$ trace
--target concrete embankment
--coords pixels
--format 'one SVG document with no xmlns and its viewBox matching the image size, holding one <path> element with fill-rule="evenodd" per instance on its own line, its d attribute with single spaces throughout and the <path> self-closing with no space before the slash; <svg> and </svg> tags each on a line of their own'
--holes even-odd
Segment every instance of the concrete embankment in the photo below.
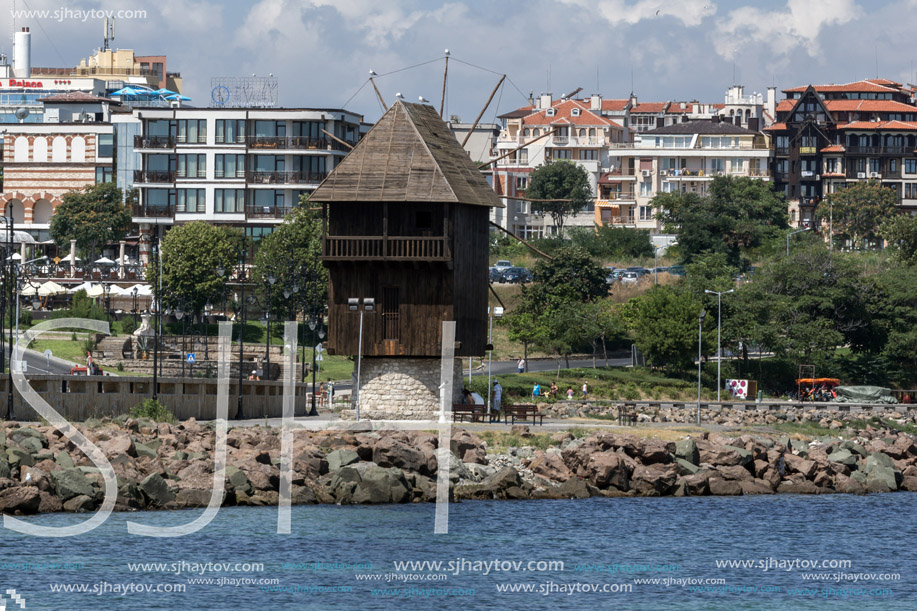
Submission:
<svg viewBox="0 0 917 611">
<path fill-rule="evenodd" d="M 455 499 L 581 498 L 591 496 L 729 495 L 787 493 L 851 493 L 917 491 L 917 444 L 912 436 L 888 430 L 852 430 L 846 439 L 826 438 L 810 442 L 757 435 L 732 437 L 711 433 L 669 442 L 602 430 L 589 433 L 581 429 L 533 436 L 528 427 L 518 426 L 501 440 L 515 444 L 495 453 L 482 438 L 466 430 L 454 429 L 450 444 L 450 484 Z M 418 431 L 345 432 L 341 431 L 295 431 L 293 449 L 292 503 L 393 503 L 434 501 L 437 471 L 437 435 Z M 205 506 L 211 497 L 215 435 L 212 425 L 203 425 L 191 419 L 175 425 L 125 418 L 114 421 L 88 422 L 77 427 L 107 455 L 118 478 L 117 510 L 170 509 Z M 104 488 L 102 474 L 59 431 L 49 426 L 21 427 L 16 423 L 4 423 L 0 431 L 0 512 L 15 514 L 92 511 L 100 505 Z M 273 505 L 279 501 L 281 434 L 277 428 L 232 428 L 227 437 L 228 463 L 223 489 L 223 505 Z"/>
</svg>

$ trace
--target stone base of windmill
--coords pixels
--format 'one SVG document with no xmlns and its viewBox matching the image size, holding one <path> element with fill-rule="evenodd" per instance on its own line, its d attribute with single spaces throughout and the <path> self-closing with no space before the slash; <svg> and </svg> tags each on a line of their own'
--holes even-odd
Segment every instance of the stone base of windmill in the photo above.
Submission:
<svg viewBox="0 0 917 611">
<path fill-rule="evenodd" d="M 426 358 L 362 358 L 360 381 L 360 420 L 435 420 L 439 418 L 440 404 L 441 360 Z M 453 368 L 452 403 L 462 403 L 463 376 L 461 359 L 454 359 Z M 342 411 L 340 415 L 342 419 L 355 419 L 355 405 L 356 395 L 353 394 L 350 409 Z"/>
</svg>

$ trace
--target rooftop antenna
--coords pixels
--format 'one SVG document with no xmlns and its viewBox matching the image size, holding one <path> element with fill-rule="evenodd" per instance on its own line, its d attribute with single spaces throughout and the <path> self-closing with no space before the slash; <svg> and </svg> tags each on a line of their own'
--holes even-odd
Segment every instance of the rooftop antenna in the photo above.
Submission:
<svg viewBox="0 0 917 611">
<path fill-rule="evenodd" d="M 875 55 L 875 78 L 879 78 L 878 60 L 878 56 L 877 45 L 878 44 L 874 45 Z"/>
<path fill-rule="evenodd" d="M 112 17 L 110 23 L 108 17 L 104 18 L 103 45 L 102 50 L 105 51 L 110 49 L 110 42 L 115 39 L 114 32 L 114 17 Z"/>
</svg>

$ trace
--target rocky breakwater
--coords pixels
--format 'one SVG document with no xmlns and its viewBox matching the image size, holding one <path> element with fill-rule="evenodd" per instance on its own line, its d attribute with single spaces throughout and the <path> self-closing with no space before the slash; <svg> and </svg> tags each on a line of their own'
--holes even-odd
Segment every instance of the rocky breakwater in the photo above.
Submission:
<svg viewBox="0 0 917 611">
<path fill-rule="evenodd" d="M 731 495 L 747 494 L 917 491 L 917 446 L 910 435 L 878 430 L 859 431 L 852 439 L 824 439 L 812 442 L 745 435 L 733 438 L 710 434 L 673 443 L 599 431 L 578 439 L 566 432 L 533 436 L 525 426 L 517 426 L 508 438 L 517 444 L 495 453 L 484 440 L 465 430 L 455 430 L 448 450 L 450 493 L 455 500 L 482 499 L 581 498 L 592 496 Z M 338 431 L 297 431 L 294 436 L 292 503 L 385 503 L 430 502 L 436 498 L 437 438 L 433 433 L 400 431 L 354 433 Z M 203 426 L 192 419 L 175 425 L 123 418 L 118 421 L 85 423 L 78 428 L 107 455 L 119 480 L 116 510 L 171 509 L 206 506 L 211 497 L 215 436 L 212 426 Z M 63 511 L 84 512 L 96 510 L 103 499 L 103 479 L 98 469 L 53 427 L 23 427 L 7 422 L 0 430 L 0 511 L 13 515 Z M 255 427 L 230 429 L 227 440 L 227 468 L 221 491 L 223 505 L 276 505 L 279 499 L 280 430 Z"/>
</svg>

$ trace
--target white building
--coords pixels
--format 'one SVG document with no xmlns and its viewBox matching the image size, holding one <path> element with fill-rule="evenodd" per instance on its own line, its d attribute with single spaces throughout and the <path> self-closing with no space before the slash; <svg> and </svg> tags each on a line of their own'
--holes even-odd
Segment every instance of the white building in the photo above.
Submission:
<svg viewBox="0 0 917 611">
<path fill-rule="evenodd" d="M 139 133 L 134 136 L 133 149 L 139 156 L 139 167 L 132 171 L 131 186 L 139 188 L 139 202 L 133 210 L 134 222 L 140 225 L 141 234 L 149 234 L 154 226 L 163 227 L 198 220 L 244 227 L 246 234 L 257 242 L 275 228 L 299 201 L 300 196 L 311 193 L 344 156 L 359 139 L 364 126 L 360 115 L 340 109 L 217 109 L 180 108 L 176 109 L 134 109 L 133 118 L 139 121 Z"/>
</svg>

